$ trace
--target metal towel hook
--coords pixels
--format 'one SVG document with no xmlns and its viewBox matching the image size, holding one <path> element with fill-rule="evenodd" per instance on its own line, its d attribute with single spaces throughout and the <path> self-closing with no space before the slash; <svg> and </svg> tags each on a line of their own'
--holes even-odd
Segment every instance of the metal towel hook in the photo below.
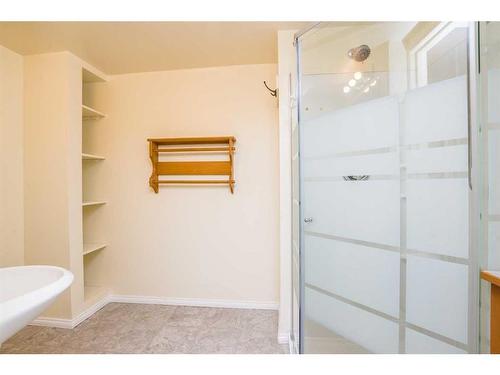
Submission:
<svg viewBox="0 0 500 375">
<path fill-rule="evenodd" d="M 263 82 L 265 86 L 270 92 L 270 93 L 273 97 L 277 97 L 278 95 L 278 89 L 274 89 L 274 90 L 269 87 L 266 82 L 265 80 L 264 82 Z"/>
</svg>

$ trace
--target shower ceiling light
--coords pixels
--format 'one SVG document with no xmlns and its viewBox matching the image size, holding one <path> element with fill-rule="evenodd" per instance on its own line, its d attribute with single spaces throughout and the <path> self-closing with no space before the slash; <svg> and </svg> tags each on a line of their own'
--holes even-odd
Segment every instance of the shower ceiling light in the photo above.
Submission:
<svg viewBox="0 0 500 375">
<path fill-rule="evenodd" d="M 358 80 L 362 78 L 362 73 L 360 72 L 355 72 L 354 75 L 354 79 Z"/>
<path fill-rule="evenodd" d="M 356 84 L 356 80 L 352 79 L 348 82 L 348 83 L 350 87 L 354 87 Z"/>
</svg>

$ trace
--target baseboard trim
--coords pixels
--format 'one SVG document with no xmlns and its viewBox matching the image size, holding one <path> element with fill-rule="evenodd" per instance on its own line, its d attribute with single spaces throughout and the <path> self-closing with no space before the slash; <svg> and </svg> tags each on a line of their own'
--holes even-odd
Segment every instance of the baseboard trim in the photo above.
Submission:
<svg viewBox="0 0 500 375">
<path fill-rule="evenodd" d="M 73 328 L 77 326 L 84 321 L 90 317 L 109 303 L 110 303 L 110 295 L 107 295 L 93 305 L 88 308 L 81 313 L 74 319 L 73 320 Z"/>
<path fill-rule="evenodd" d="M 40 317 L 31 322 L 29 325 L 49 327 L 57 328 L 72 329 L 79 325 L 82 322 L 87 319 L 105 306 L 110 302 L 110 296 L 108 295 L 103 298 L 82 312 L 76 317 L 72 319 L 67 319 L 44 317 Z"/>
<path fill-rule="evenodd" d="M 31 322 L 29 325 L 36 326 L 42 326 L 46 327 L 59 328 L 70 329 L 74 328 L 72 319 L 51 318 L 49 317 L 39 317 Z"/>
<path fill-rule="evenodd" d="M 293 341 L 291 337 L 291 332 L 289 332 L 288 341 L 289 350 L 289 354 L 298 354 L 295 350 Z"/>
<path fill-rule="evenodd" d="M 45 317 L 40 317 L 32 321 L 29 325 L 69 329 L 73 329 L 82 322 L 90 317 L 109 303 L 113 302 L 118 303 L 153 304 L 164 305 L 185 306 L 202 307 L 233 308 L 246 309 L 279 310 L 279 303 L 275 302 L 246 301 L 230 300 L 202 299 L 180 298 L 159 297 L 128 295 L 107 295 L 99 301 L 85 310 L 73 319 L 68 319 Z M 288 343 L 288 336 L 278 335 L 278 341 L 281 343 Z"/>
<path fill-rule="evenodd" d="M 147 296 L 124 295 L 112 295 L 109 302 L 127 303 L 152 304 L 167 305 L 182 306 L 205 307 L 230 308 L 249 309 L 275 310 L 279 310 L 279 302 L 273 302 L 250 301 L 232 300 L 206 299 L 182 298 L 161 297 Z"/>
<path fill-rule="evenodd" d="M 278 337 L 277 335 L 278 343 L 281 344 L 289 344 L 289 333 L 287 332 L 278 332 Z"/>
</svg>

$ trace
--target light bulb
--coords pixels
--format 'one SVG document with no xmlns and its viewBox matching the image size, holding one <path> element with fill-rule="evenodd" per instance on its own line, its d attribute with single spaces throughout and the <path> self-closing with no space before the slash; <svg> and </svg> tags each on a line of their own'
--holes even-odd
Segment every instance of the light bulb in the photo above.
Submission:
<svg viewBox="0 0 500 375">
<path fill-rule="evenodd" d="M 372 87 L 376 85 L 377 81 L 378 80 L 374 80 L 370 83 L 370 87 L 371 85 Z"/>
<path fill-rule="evenodd" d="M 351 90 L 349 86 L 345 86 L 343 89 L 344 94 L 345 93 L 349 93 L 350 91 Z"/>
<path fill-rule="evenodd" d="M 369 85 L 368 87 L 366 87 L 363 91 L 364 93 L 368 93 L 370 89 Z"/>
<path fill-rule="evenodd" d="M 356 80 L 352 79 L 348 82 L 348 83 L 350 87 L 354 87 L 356 84 Z"/>
<path fill-rule="evenodd" d="M 362 78 L 362 73 L 360 72 L 355 72 L 354 75 L 354 79 L 358 80 Z"/>
</svg>

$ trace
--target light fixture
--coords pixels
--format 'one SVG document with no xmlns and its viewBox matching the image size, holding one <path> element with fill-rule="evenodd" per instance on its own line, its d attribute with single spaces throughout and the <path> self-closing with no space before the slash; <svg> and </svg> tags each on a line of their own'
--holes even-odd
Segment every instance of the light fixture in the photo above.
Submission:
<svg viewBox="0 0 500 375">
<path fill-rule="evenodd" d="M 352 79 L 348 82 L 348 84 L 350 87 L 354 87 L 356 84 L 356 80 Z"/>
<path fill-rule="evenodd" d="M 370 89 L 369 85 L 368 87 L 366 87 L 363 91 L 364 93 L 368 93 Z"/>
<path fill-rule="evenodd" d="M 362 78 L 362 73 L 360 72 L 355 72 L 354 75 L 354 79 L 358 80 Z"/>
<path fill-rule="evenodd" d="M 376 85 L 377 81 L 378 80 L 374 80 L 370 83 L 370 87 L 371 85 L 372 87 Z"/>
<path fill-rule="evenodd" d="M 351 89 L 350 88 L 349 86 L 345 86 L 343 89 L 343 92 L 347 94 L 348 93 L 349 93 Z"/>
</svg>

